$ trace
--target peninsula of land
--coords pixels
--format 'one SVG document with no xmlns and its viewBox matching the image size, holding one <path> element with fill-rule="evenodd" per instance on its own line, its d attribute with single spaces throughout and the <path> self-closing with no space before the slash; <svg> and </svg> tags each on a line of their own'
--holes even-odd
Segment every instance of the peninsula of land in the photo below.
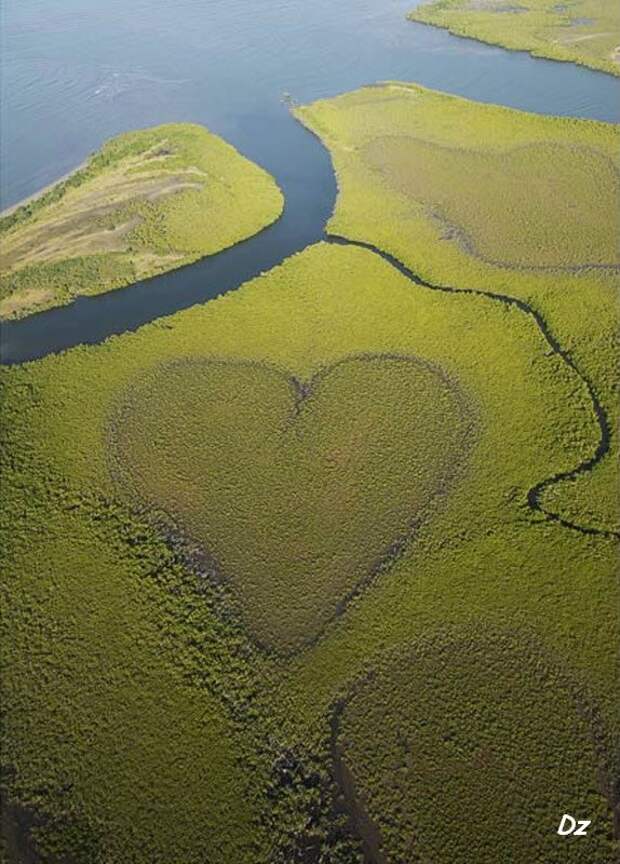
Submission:
<svg viewBox="0 0 620 864">
<path fill-rule="evenodd" d="M 564 3 L 550 0 L 436 0 L 417 6 L 408 16 L 413 20 L 447 29 L 454 34 L 472 38 L 509 49 L 529 51 L 532 55 L 562 61 L 569 61 L 620 77 L 620 5 L 606 0 L 574 0 Z"/>
<path fill-rule="evenodd" d="M 127 133 L 112 139 L 70 175 L 20 205 L 5 212 L 0 220 L 3 253 L 0 271 L 0 318 L 15 318 L 71 302 L 78 295 L 102 293 L 175 268 L 218 252 L 254 234 L 277 219 L 283 209 L 283 197 L 274 180 L 262 169 L 245 158 L 230 145 L 200 125 L 179 122 Z"/>
</svg>

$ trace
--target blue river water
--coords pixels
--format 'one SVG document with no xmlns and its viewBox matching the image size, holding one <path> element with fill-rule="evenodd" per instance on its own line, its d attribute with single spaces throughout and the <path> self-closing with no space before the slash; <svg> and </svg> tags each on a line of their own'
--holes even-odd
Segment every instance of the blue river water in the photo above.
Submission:
<svg viewBox="0 0 620 864">
<path fill-rule="evenodd" d="M 68 306 L 2 325 L 2 361 L 21 362 L 83 342 L 96 342 L 231 289 L 320 238 L 334 203 L 336 187 L 329 157 L 319 142 L 291 117 L 283 97 L 288 94 L 302 103 L 385 79 L 412 81 L 471 98 L 537 112 L 620 122 L 620 80 L 569 64 L 543 60 L 464 39 L 404 19 L 416 0 L 312 0 L 264 0 L 259 4 L 243 0 L 66 0 L 4 0 L 2 45 L 2 176 L 2 208 L 10 206 L 71 170 L 109 137 L 126 130 L 170 121 L 191 121 L 205 124 L 274 175 L 286 198 L 285 213 L 277 223 L 250 240 L 189 267 L 97 297 L 80 298 Z"/>
</svg>

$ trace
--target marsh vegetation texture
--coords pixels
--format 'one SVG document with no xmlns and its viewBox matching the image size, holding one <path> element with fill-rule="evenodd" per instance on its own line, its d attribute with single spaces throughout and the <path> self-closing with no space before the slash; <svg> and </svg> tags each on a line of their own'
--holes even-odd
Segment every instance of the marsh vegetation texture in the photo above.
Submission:
<svg viewBox="0 0 620 864">
<path fill-rule="evenodd" d="M 551 811 L 569 784 L 573 808 L 597 814 L 592 839 L 571 847 L 572 860 L 605 863 L 612 853 L 616 657 L 617 549 L 613 538 L 570 531 L 530 514 L 525 499 L 531 484 L 586 458 L 597 437 L 589 397 L 576 373 L 549 350 L 538 329 L 520 310 L 481 296 L 433 291 L 414 283 L 371 251 L 322 243 L 227 296 L 108 342 L 3 371 L 8 418 L 4 426 L 6 522 L 5 755 L 12 767 L 6 791 L 40 856 L 72 854 L 76 860 L 197 861 L 401 861 L 443 849 L 447 860 L 464 849 L 460 821 L 464 806 L 479 842 L 468 861 L 490 861 L 501 840 L 496 819 L 503 795 L 513 803 L 503 820 L 529 811 L 533 834 L 500 847 L 516 861 L 546 860 Z M 432 765 L 460 777 L 459 798 L 451 795 Z M 579 756 L 567 777 L 556 758 L 566 745 Z M 406 747 L 418 755 L 407 774 Z M 489 797 L 476 797 L 478 776 Z"/>
<path fill-rule="evenodd" d="M 226 294 L 106 340 L 0 369 L 3 415 L 0 427 L 2 598 L 2 863 L 10 864 L 604 864 L 618 861 L 619 754 L 618 389 L 613 372 L 618 344 L 618 129 L 606 123 L 536 115 L 471 101 L 413 84 L 387 82 L 294 108 L 301 133 L 320 137 L 334 161 L 339 197 L 323 238 Z M 283 197 L 269 175 L 201 126 L 176 123 L 116 137 L 65 182 L 4 216 L 3 315 L 16 316 L 115 287 L 228 247 L 278 219 Z M 562 838 L 555 831 L 564 812 L 592 821 L 586 838 Z"/>
<path fill-rule="evenodd" d="M 615 75 L 620 75 L 620 5 L 608 0 L 569 0 L 562 2 L 550 0 L 438 0 L 432 0 L 417 7 L 409 16 L 414 20 L 445 28 L 458 35 L 471 37 L 511 49 L 528 51 L 537 56 L 577 63 Z"/>
<path fill-rule="evenodd" d="M 620 138 L 616 125 L 538 116 L 461 99 L 413 85 L 386 83 L 298 109 L 298 116 L 331 148 L 341 193 L 327 231 L 352 240 L 375 244 L 433 285 L 492 294 L 524 303 L 534 310 L 604 406 L 611 457 L 601 460 L 591 472 L 571 474 L 544 490 L 547 507 L 575 522 L 613 532 L 620 530 L 616 471 L 618 414 L 616 363 L 618 348 L 618 289 L 620 281 Z"/>
<path fill-rule="evenodd" d="M 283 200 L 271 176 L 238 154 L 231 146 L 202 127 L 192 124 L 172 124 L 122 135 L 110 141 L 68 177 L 0 217 L 2 256 L 0 275 L 0 318 L 20 317 L 42 309 L 71 302 L 78 295 L 105 292 L 188 263 L 221 250 L 255 233 L 280 216 Z"/>
</svg>

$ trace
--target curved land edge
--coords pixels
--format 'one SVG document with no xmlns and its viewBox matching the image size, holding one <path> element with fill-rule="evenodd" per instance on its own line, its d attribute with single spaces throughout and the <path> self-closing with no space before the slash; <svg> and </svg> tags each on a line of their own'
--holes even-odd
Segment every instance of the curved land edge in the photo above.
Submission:
<svg viewBox="0 0 620 864">
<path fill-rule="evenodd" d="M 66 306 L 37 313 L 18 320 L 0 321 L 3 332 L 0 346 L 3 350 L 2 365 L 10 365 L 31 361 L 87 343 L 98 344 L 113 336 L 132 331 L 162 316 L 173 313 L 237 289 L 245 282 L 281 264 L 287 258 L 307 245 L 292 244 L 287 237 L 287 248 L 273 249 L 272 233 L 279 228 L 285 233 L 288 226 L 299 214 L 285 203 L 283 215 L 274 223 L 230 247 L 177 270 L 176 277 L 195 277 L 195 282 L 188 281 L 185 290 L 170 284 L 176 273 L 161 274 L 103 295 L 77 298 Z M 553 334 L 540 313 L 520 299 L 487 291 L 431 283 L 419 277 L 394 256 L 367 242 L 353 240 L 319 230 L 306 240 L 356 245 L 380 256 L 410 280 L 431 289 L 451 293 L 468 293 L 489 298 L 517 308 L 533 319 L 548 345 L 580 378 L 587 390 L 599 431 L 599 440 L 592 456 L 572 469 L 544 479 L 532 487 L 527 494 L 526 503 L 529 509 L 549 520 L 582 534 L 620 538 L 620 532 L 573 522 L 546 508 L 541 503 L 544 492 L 554 484 L 590 473 L 610 451 L 610 422 L 592 384 Z M 337 183 L 332 160 L 320 158 L 330 154 L 319 135 L 292 112 L 298 126 L 316 146 L 316 164 L 329 173 L 324 187 L 330 190 L 333 210 L 337 193 Z M 202 275 L 214 269 L 212 286 Z M 123 316 L 121 323 L 112 315 L 116 306 Z"/>
<path fill-rule="evenodd" d="M 533 320 L 553 354 L 559 356 L 581 380 L 587 390 L 599 431 L 599 441 L 592 456 L 578 464 L 575 468 L 548 477 L 531 487 L 526 496 L 527 506 L 533 511 L 539 513 L 549 520 L 585 535 L 596 535 L 620 539 L 620 532 L 574 523 L 545 508 L 541 502 L 542 497 L 546 489 L 558 482 L 574 479 L 583 474 L 590 472 L 603 459 L 610 449 L 610 427 L 606 412 L 600 402 L 589 379 L 579 368 L 568 352 L 563 349 L 541 314 L 523 300 L 503 294 L 470 288 L 459 288 L 443 284 L 432 283 L 420 277 L 394 256 L 365 241 L 352 240 L 332 233 L 326 235 L 325 241 L 341 245 L 353 245 L 375 253 L 394 267 L 408 279 L 429 289 L 446 293 L 468 294 L 487 297 L 492 300 L 517 308 Z"/>
<path fill-rule="evenodd" d="M 364 864 L 387 864 L 387 858 L 381 847 L 382 841 L 380 830 L 368 812 L 364 801 L 355 788 L 354 778 L 344 759 L 344 751 L 339 742 L 342 718 L 350 700 L 356 696 L 359 690 L 371 682 L 389 662 L 415 652 L 416 643 L 407 647 L 394 649 L 350 683 L 346 692 L 335 699 L 328 710 L 329 738 L 329 752 L 332 763 L 332 775 L 350 822 L 351 827 L 361 843 Z M 587 691 L 586 687 L 561 669 L 559 664 L 548 663 L 544 647 L 536 635 L 527 631 L 499 631 L 491 630 L 482 637 L 489 640 L 505 637 L 513 639 L 516 646 L 542 660 L 546 671 L 553 667 L 562 686 L 570 696 L 577 711 L 590 728 L 591 740 L 599 759 L 598 772 L 600 791 L 608 801 L 611 812 L 613 833 L 616 839 L 620 839 L 620 781 L 615 775 L 615 767 L 604 722 L 594 700 Z M 446 638 L 458 641 L 458 633 L 439 635 L 438 645 Z M 421 644 L 432 645 L 433 637 Z"/>
<path fill-rule="evenodd" d="M 18 211 L 28 206 L 36 206 L 40 205 L 49 193 L 56 187 L 61 187 L 72 181 L 78 175 L 85 170 L 95 153 L 92 153 L 76 166 L 68 171 L 64 174 L 22 199 L 0 211 L 0 231 L 2 230 L 1 225 L 2 221 L 6 219 Z"/>
<path fill-rule="evenodd" d="M 144 374 L 139 381 L 169 367 L 188 366 L 195 367 L 217 365 L 236 368 L 243 367 L 261 369 L 285 378 L 291 389 L 292 403 L 288 423 L 294 423 L 304 403 L 312 397 L 316 385 L 338 368 L 352 361 L 370 361 L 395 360 L 410 363 L 434 374 L 453 396 L 462 424 L 449 470 L 443 474 L 425 507 L 412 517 L 406 529 L 395 537 L 389 538 L 372 565 L 347 592 L 340 596 L 333 613 L 325 618 L 320 628 L 312 635 L 300 641 L 298 647 L 284 648 L 267 644 L 257 636 L 230 579 L 225 576 L 220 561 L 205 544 L 189 534 L 179 518 L 162 506 L 147 503 L 134 490 L 131 469 L 123 459 L 119 436 L 127 412 L 133 409 L 131 387 L 119 394 L 106 431 L 108 462 L 110 473 L 129 506 L 138 517 L 150 523 L 180 561 L 199 578 L 205 579 L 226 592 L 226 604 L 236 620 L 244 622 L 246 631 L 254 646 L 263 653 L 290 659 L 317 645 L 331 625 L 343 616 L 350 604 L 361 595 L 384 573 L 393 567 L 413 542 L 417 533 L 432 517 L 450 488 L 456 483 L 467 462 L 473 444 L 476 419 L 472 407 L 457 382 L 440 367 L 424 358 L 393 352 L 363 352 L 344 356 L 335 362 L 321 367 L 305 382 L 276 365 L 261 361 L 209 358 L 203 359 L 180 359 L 169 361 Z"/>
<path fill-rule="evenodd" d="M 72 172 L 0 215 L 3 258 L 0 270 L 0 320 L 20 319 L 46 309 L 69 304 L 78 296 L 104 293 L 131 285 L 138 280 L 169 272 L 220 252 L 248 238 L 277 221 L 283 213 L 284 197 L 273 176 L 205 127 L 194 123 L 172 123 L 126 132 L 109 139 Z"/>
<path fill-rule="evenodd" d="M 615 77 L 620 77 L 620 59 L 616 62 L 610 58 L 608 62 L 603 61 L 599 62 L 582 56 L 560 56 L 552 50 L 545 50 L 544 46 L 528 46 L 525 41 L 517 46 L 499 35 L 493 38 L 486 38 L 476 29 L 475 24 L 468 26 L 458 26 L 441 23 L 419 14 L 417 10 L 413 10 L 406 15 L 409 21 L 446 31 L 458 38 L 466 39 L 483 44 L 501 48 L 516 53 L 526 53 L 532 57 L 559 63 L 570 63 L 597 72 Z M 617 51 L 620 58 L 620 44 Z"/>
</svg>

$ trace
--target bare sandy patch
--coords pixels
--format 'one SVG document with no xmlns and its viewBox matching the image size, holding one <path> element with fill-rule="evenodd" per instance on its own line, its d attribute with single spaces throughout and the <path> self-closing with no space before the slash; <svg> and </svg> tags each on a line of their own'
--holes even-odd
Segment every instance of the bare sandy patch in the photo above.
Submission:
<svg viewBox="0 0 620 864">
<path fill-rule="evenodd" d="M 31 288 L 10 295 L 4 298 L 0 301 L 0 318 L 10 318 L 17 314 L 24 309 L 30 309 L 46 303 L 53 299 L 54 295 L 52 290 L 44 288 Z"/>
<path fill-rule="evenodd" d="M 33 263 L 41 264 L 76 256 L 126 250 L 125 238 L 141 221 L 138 215 L 106 228 L 101 226 L 100 220 L 113 214 L 129 204 L 138 204 L 146 201 L 151 202 L 191 189 L 202 189 L 205 182 L 189 178 L 192 172 L 183 171 L 167 176 L 157 175 L 127 179 L 125 174 L 115 176 L 115 182 L 102 184 L 91 189 L 77 190 L 50 209 L 43 218 L 7 234 L 3 240 L 2 271 L 15 270 Z"/>
</svg>

